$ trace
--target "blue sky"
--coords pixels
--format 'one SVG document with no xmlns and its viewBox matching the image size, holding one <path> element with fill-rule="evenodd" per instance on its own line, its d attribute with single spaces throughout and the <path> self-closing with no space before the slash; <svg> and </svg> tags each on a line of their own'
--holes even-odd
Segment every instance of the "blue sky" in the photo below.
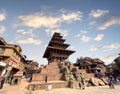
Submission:
<svg viewBox="0 0 120 94">
<path fill-rule="evenodd" d="M 44 53 L 46 47 L 51 38 L 51 37 L 54 32 L 58 32 L 62 34 L 66 40 L 65 44 L 66 43 L 72 45 L 68 48 L 76 51 L 76 52 L 70 56 L 68 60 L 72 62 L 76 62 L 76 59 L 80 57 L 84 57 L 88 56 L 94 58 L 99 58 L 105 62 L 105 64 L 109 64 L 110 63 L 117 57 L 120 52 L 120 0 L 0 0 L 0 37 L 2 37 L 9 43 L 17 44 L 21 46 L 23 53 L 24 54 L 29 58 L 27 59 L 32 59 L 36 61 L 40 64 L 47 64 L 47 59 L 43 58 L 42 57 Z"/>
</svg>

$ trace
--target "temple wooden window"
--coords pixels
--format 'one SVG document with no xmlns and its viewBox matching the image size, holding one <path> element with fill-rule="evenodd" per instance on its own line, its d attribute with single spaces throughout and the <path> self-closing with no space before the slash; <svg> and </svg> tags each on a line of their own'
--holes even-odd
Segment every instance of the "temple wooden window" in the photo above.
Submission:
<svg viewBox="0 0 120 94">
<path fill-rule="evenodd" d="M 17 58 L 15 59 L 20 59 L 20 58 L 17 52 L 15 50 L 13 53 L 13 57 Z"/>
<path fill-rule="evenodd" d="M 84 69 L 85 69 L 85 66 L 81 67 Z"/>
<path fill-rule="evenodd" d="M 79 65 L 79 69 L 82 69 L 81 65 L 80 67 Z"/>
<path fill-rule="evenodd" d="M 0 54 L 4 54 L 5 48 L 0 48 Z"/>
<path fill-rule="evenodd" d="M 92 73 L 94 73 L 94 70 L 91 70 Z"/>
</svg>

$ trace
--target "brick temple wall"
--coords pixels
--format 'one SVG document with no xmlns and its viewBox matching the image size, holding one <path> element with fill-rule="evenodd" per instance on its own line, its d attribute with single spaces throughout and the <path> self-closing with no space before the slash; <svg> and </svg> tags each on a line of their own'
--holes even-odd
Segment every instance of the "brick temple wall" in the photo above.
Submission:
<svg viewBox="0 0 120 94">
<path fill-rule="evenodd" d="M 52 89 L 57 88 L 64 88 L 68 87 L 69 83 L 70 82 L 64 81 L 66 82 L 62 82 L 50 83 L 42 83 L 38 84 L 40 83 L 34 84 L 30 83 L 28 86 L 28 89 L 31 90 L 40 90 L 44 89 L 48 90 L 48 86 L 50 86 L 51 84 L 52 88 Z"/>
<path fill-rule="evenodd" d="M 77 68 L 77 72 L 80 73 L 81 72 L 85 77 L 85 79 L 89 79 L 93 77 L 94 77 L 94 73 L 88 73 L 87 74 L 86 69 L 78 69 L 78 67 L 74 66 L 72 67 Z"/>
<path fill-rule="evenodd" d="M 45 81 L 45 77 L 47 74 L 48 78 L 48 82 L 49 81 L 61 80 L 62 76 L 62 73 L 61 75 L 59 67 L 57 63 L 58 62 L 51 62 L 53 63 L 49 63 L 45 68 L 41 70 L 41 73 L 39 73 L 33 74 L 32 82 L 33 81 Z"/>
<path fill-rule="evenodd" d="M 32 82 L 33 81 L 45 81 L 45 77 L 47 74 L 48 78 L 48 81 L 52 81 L 61 80 L 62 78 L 62 73 L 60 73 L 60 70 L 58 65 L 57 62 L 53 61 L 55 62 L 50 63 L 44 68 L 41 70 L 41 73 L 37 73 L 33 74 Z M 78 69 L 78 67 L 72 65 L 72 68 L 76 68 L 78 73 L 80 73 L 80 72 L 84 74 L 82 75 L 84 75 L 86 79 L 90 79 L 90 78 L 94 77 L 94 73 L 86 73 L 86 69 Z"/>
</svg>

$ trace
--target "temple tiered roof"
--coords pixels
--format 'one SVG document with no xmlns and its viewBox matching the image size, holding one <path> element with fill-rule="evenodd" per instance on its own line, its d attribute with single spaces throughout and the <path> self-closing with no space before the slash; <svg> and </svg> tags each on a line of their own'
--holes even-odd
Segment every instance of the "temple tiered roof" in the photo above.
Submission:
<svg viewBox="0 0 120 94">
<path fill-rule="evenodd" d="M 53 61 L 55 59 L 59 60 L 63 60 L 67 59 L 70 55 L 74 53 L 76 51 L 66 49 L 71 45 L 63 43 L 65 42 L 65 39 L 62 39 L 63 36 L 60 35 L 60 33 L 54 33 L 54 34 L 51 39 L 49 43 L 43 56 L 43 57 L 48 59 L 49 62 Z"/>
</svg>

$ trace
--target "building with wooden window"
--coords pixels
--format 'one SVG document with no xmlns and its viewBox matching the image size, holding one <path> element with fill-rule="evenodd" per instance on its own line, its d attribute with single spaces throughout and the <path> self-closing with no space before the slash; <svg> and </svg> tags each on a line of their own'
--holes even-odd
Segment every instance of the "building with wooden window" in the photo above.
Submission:
<svg viewBox="0 0 120 94">
<path fill-rule="evenodd" d="M 20 80 L 22 77 L 24 72 L 27 72 L 29 74 L 33 73 L 34 70 L 35 72 L 38 68 L 38 63 L 33 61 L 34 60 L 27 60 L 25 55 L 22 54 L 22 50 L 20 46 L 15 44 L 10 44 L 6 42 L 3 38 L 0 38 L 0 76 L 3 76 L 4 71 L 6 71 L 6 73 L 4 75 L 5 77 L 12 76 L 14 77 L 12 81 L 13 85 L 15 82 L 16 84 L 20 82 Z M 28 71 L 29 69 L 30 71 L 30 72 Z"/>
<path fill-rule="evenodd" d="M 87 74 L 92 73 L 96 74 L 96 72 L 99 72 L 101 76 L 105 75 L 106 71 L 106 66 L 103 61 L 98 58 L 93 59 L 89 57 L 83 57 L 85 58 L 81 57 L 77 59 L 76 63 L 74 63 L 74 65 L 79 67 L 79 69 L 84 69 L 85 70 Z"/>
<path fill-rule="evenodd" d="M 22 55 L 22 50 L 20 46 L 15 44 L 10 44 L 6 42 L 3 38 L 0 38 L 0 75 L 4 69 L 5 70 L 7 71 L 6 76 L 14 75 L 14 74 L 20 70 L 23 71 L 24 69 L 24 65 L 26 62 Z"/>
</svg>

